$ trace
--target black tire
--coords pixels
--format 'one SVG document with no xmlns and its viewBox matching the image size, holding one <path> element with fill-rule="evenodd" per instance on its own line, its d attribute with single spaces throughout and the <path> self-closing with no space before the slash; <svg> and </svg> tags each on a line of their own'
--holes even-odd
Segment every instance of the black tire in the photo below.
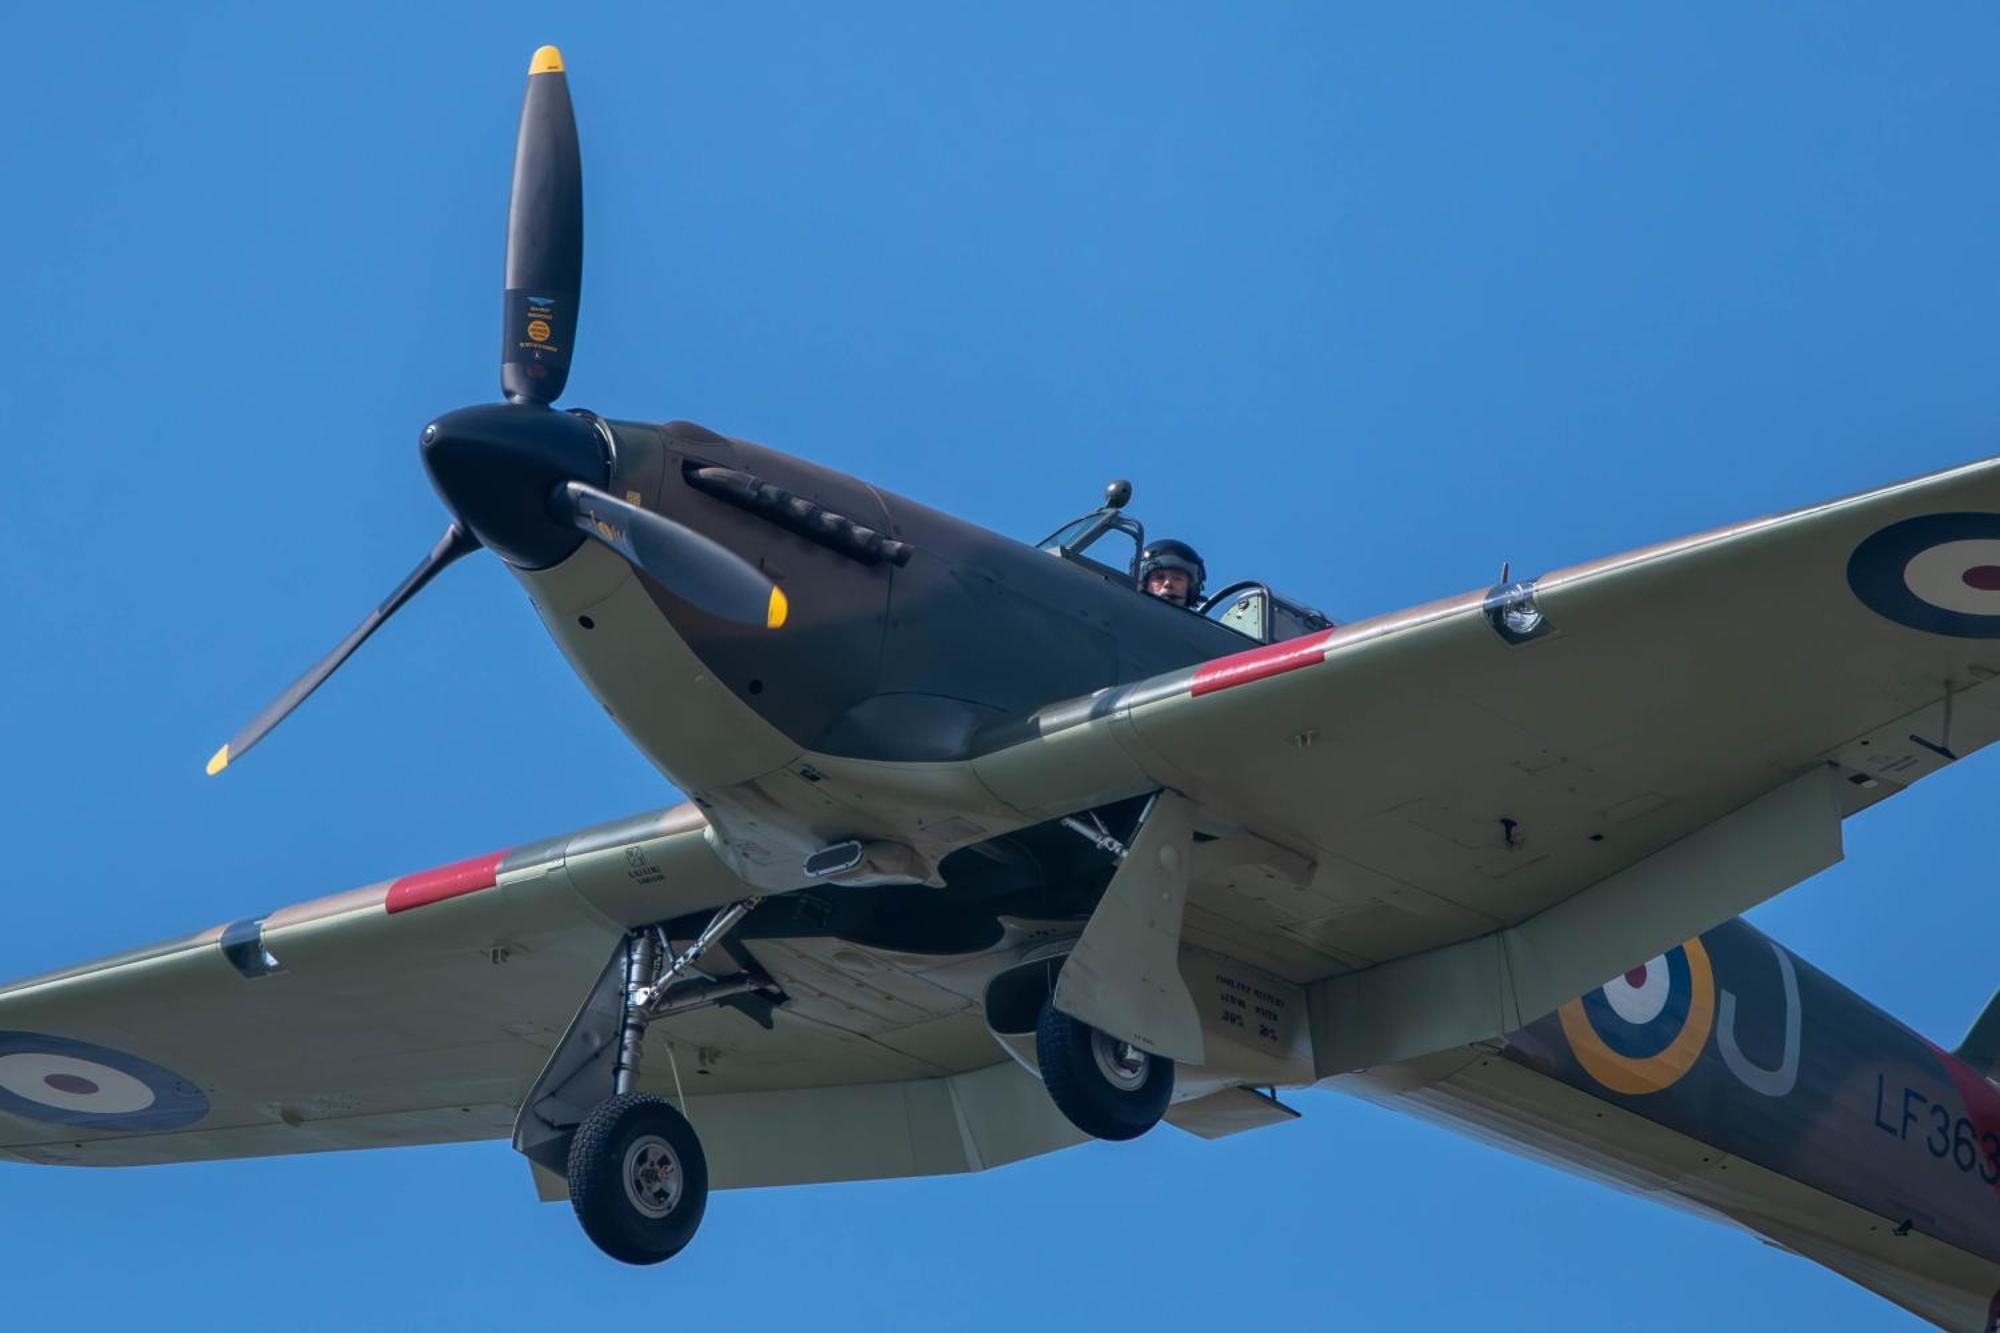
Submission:
<svg viewBox="0 0 2000 1333">
<path fill-rule="evenodd" d="M 629 1093 L 615 1096 L 595 1106 L 575 1131 L 566 1163 L 571 1204 L 586 1235 L 606 1254 L 625 1263 L 640 1265 L 662 1262 L 680 1252 L 692 1238 L 704 1215 L 708 1191 L 708 1173 L 701 1145 L 688 1121 L 666 1101 L 655 1096 Z"/>
<path fill-rule="evenodd" d="M 1092 1027 L 1059 1011 L 1050 999 L 1043 1004 L 1036 1029 L 1037 1059 L 1044 1083 L 1054 1103 L 1077 1128 L 1096 1138 L 1119 1141 L 1137 1138 L 1158 1123 L 1171 1099 L 1174 1081 L 1174 1062 L 1112 1040 Z M 1114 1081 L 1113 1069 L 1130 1070 Z"/>
</svg>

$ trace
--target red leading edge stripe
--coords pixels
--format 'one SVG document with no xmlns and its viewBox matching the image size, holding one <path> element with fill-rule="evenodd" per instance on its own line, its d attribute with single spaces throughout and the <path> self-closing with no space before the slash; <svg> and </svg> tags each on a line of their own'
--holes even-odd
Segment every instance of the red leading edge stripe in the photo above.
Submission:
<svg viewBox="0 0 2000 1333">
<path fill-rule="evenodd" d="M 406 875 L 395 880 L 388 889 L 384 902 L 385 911 L 392 914 L 482 890 L 496 885 L 498 867 L 508 852 L 504 850 Z"/>
<path fill-rule="evenodd" d="M 1324 659 L 1325 646 L 1335 631 L 1329 630 L 1314 635 L 1256 648 L 1212 661 L 1196 670 L 1190 688 L 1191 696 L 1199 696 L 1280 674 Z M 393 914 L 493 887 L 497 881 L 498 868 L 510 849 L 503 849 L 485 855 L 406 875 L 392 882 L 383 901 L 386 912 Z"/>
<path fill-rule="evenodd" d="M 1335 631 L 1330 629 L 1317 634 L 1252 649 L 1215 660 L 1197 669 L 1189 693 L 1196 697 L 1283 673 L 1324 659 L 1326 645 Z"/>
</svg>

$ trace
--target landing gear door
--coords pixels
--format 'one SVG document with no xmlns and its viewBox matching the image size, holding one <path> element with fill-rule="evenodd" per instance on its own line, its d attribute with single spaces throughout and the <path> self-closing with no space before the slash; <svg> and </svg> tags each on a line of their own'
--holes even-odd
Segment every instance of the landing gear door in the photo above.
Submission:
<svg viewBox="0 0 2000 1333">
<path fill-rule="evenodd" d="M 514 1128 L 513 1147 L 532 1161 L 559 1176 L 564 1173 L 575 1128 L 612 1087 L 618 1045 L 617 1038 L 624 1011 L 627 943 L 622 938 L 520 1107 Z"/>
</svg>

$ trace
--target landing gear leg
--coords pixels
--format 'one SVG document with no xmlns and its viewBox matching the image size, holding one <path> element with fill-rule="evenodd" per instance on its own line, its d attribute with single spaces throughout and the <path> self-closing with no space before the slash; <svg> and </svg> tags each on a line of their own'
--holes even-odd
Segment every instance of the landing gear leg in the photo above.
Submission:
<svg viewBox="0 0 2000 1333">
<path fill-rule="evenodd" d="M 627 946 L 623 1014 L 620 1026 L 617 1060 L 614 1068 L 613 1095 L 626 1094 L 634 1091 L 638 1076 L 647 1021 L 636 1000 L 652 985 L 658 969 L 658 947 L 653 931 L 640 931 L 631 936 Z"/>
<path fill-rule="evenodd" d="M 1077 1128 L 1100 1139 L 1124 1140 L 1139 1137 L 1161 1119 L 1172 1098 L 1176 1061 L 1199 1067 L 1206 1060 L 1202 1020 L 1181 970 L 1181 933 L 1194 837 L 1191 806 L 1183 796 L 1163 790 L 1147 801 L 1127 842 L 1114 837 L 1097 817 L 1064 819 L 1063 824 L 1117 860 L 1117 867 L 1041 1009 L 1036 1030 L 1036 1059 L 1051 1100 Z"/>
<path fill-rule="evenodd" d="M 573 1208 L 587 1236 L 609 1256 L 630 1264 L 654 1264 L 673 1257 L 691 1241 L 706 1209 L 709 1172 L 700 1142 L 684 1114 L 662 1098 L 637 1092 L 646 1028 L 655 1018 L 712 1002 L 718 991 L 741 992 L 745 987 L 710 986 L 694 997 L 671 998 L 670 990 L 700 956 L 723 938 L 758 901 L 754 897 L 721 910 L 686 951 L 662 965 L 663 931 L 637 930 L 626 940 L 622 984 L 617 987 L 618 1023 L 611 1097 L 592 1106 L 577 1125 L 569 1143 L 565 1172 Z"/>
</svg>

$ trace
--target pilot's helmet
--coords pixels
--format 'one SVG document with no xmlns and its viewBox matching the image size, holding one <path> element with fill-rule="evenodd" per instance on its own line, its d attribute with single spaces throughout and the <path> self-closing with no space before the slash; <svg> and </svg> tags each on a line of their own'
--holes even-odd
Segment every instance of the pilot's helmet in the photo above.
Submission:
<svg viewBox="0 0 2000 1333">
<path fill-rule="evenodd" d="M 1189 577 L 1188 605 L 1193 606 L 1201 600 L 1206 574 L 1205 565 L 1198 553 L 1187 543 L 1173 539 L 1164 539 L 1148 545 L 1141 553 L 1138 569 L 1138 584 L 1141 591 L 1146 591 L 1149 578 L 1156 570 L 1169 569 L 1182 571 Z"/>
</svg>

